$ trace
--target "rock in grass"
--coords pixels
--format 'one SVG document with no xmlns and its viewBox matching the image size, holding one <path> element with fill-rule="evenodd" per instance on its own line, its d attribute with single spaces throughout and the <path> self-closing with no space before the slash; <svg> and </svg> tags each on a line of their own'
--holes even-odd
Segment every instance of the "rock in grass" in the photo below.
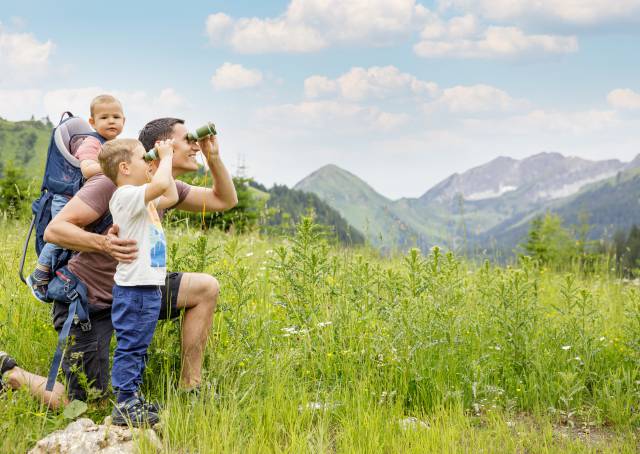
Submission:
<svg viewBox="0 0 640 454">
<path fill-rule="evenodd" d="M 134 440 L 144 436 L 147 440 L 148 445 L 160 450 L 162 445 L 156 433 L 150 429 L 131 429 L 125 427 L 110 425 L 96 425 L 91 419 L 83 418 L 69 424 L 64 430 L 56 431 L 39 441 L 34 448 L 30 450 L 28 454 L 43 454 L 52 452 L 62 454 L 81 454 L 90 453 L 113 454 L 127 454 L 136 452 Z"/>
</svg>

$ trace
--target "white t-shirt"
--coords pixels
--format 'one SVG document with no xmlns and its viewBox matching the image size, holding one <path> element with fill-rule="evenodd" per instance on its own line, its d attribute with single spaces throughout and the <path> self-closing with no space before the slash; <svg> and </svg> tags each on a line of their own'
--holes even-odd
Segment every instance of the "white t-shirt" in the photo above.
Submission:
<svg viewBox="0 0 640 454">
<path fill-rule="evenodd" d="M 137 240 L 138 254 L 137 259 L 130 263 L 118 263 L 114 277 L 115 283 L 121 286 L 164 285 L 166 274 L 166 241 L 157 210 L 159 198 L 145 205 L 144 197 L 147 184 L 140 186 L 125 185 L 118 188 L 111 197 L 109 208 L 113 218 L 113 223 L 119 226 L 119 237 L 125 239 L 133 239 Z"/>
</svg>

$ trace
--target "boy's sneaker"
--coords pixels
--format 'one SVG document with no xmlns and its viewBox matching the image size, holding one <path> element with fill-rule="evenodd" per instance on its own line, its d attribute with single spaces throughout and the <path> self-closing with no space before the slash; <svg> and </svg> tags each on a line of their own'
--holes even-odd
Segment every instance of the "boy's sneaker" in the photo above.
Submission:
<svg viewBox="0 0 640 454">
<path fill-rule="evenodd" d="M 113 424 L 122 426 L 129 425 L 134 427 L 147 426 L 152 426 L 158 423 L 160 419 L 157 413 L 149 410 L 145 405 L 144 401 L 135 396 L 116 405 L 113 410 L 111 415 Z"/>
<path fill-rule="evenodd" d="M 158 414 L 162 411 L 162 408 L 160 404 L 156 401 L 147 401 L 145 397 L 141 394 L 136 394 L 136 397 L 138 397 L 147 411 L 149 411 Z"/>
<path fill-rule="evenodd" d="M 29 287 L 32 293 L 35 298 L 42 302 L 48 302 L 46 297 L 47 289 L 49 281 L 45 281 L 39 280 L 34 276 L 35 272 L 28 276 L 26 280 Z"/>
</svg>

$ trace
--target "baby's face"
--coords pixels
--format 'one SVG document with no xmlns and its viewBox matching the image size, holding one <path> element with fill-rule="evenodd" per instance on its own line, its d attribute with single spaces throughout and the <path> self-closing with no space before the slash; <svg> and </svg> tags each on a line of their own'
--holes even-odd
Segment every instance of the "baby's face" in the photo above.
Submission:
<svg viewBox="0 0 640 454">
<path fill-rule="evenodd" d="M 123 114 L 121 105 L 118 103 L 104 103 L 95 105 L 93 115 L 89 120 L 90 123 L 98 133 L 106 139 L 109 140 L 115 139 L 122 131 L 124 126 L 125 118 Z"/>
</svg>

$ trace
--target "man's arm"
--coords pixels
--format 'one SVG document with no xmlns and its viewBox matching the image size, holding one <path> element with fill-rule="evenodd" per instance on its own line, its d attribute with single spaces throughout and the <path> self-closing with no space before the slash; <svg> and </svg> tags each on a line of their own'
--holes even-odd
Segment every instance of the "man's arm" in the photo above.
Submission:
<svg viewBox="0 0 640 454">
<path fill-rule="evenodd" d="M 107 253 L 119 261 L 130 262 L 137 256 L 137 249 L 135 240 L 126 240 L 117 238 L 118 226 L 113 226 L 105 236 L 85 231 L 84 228 L 99 219 L 101 215 L 75 195 L 49 224 L 44 233 L 44 240 L 75 251 L 96 252 Z"/>
<path fill-rule="evenodd" d="M 216 136 L 210 136 L 200 141 L 201 150 L 206 160 L 213 177 L 212 188 L 198 187 L 192 187 L 184 200 L 175 207 L 179 209 L 198 212 L 203 210 L 208 211 L 222 211 L 230 209 L 237 205 L 238 201 L 236 191 L 231 176 L 221 160 Z"/>
</svg>

